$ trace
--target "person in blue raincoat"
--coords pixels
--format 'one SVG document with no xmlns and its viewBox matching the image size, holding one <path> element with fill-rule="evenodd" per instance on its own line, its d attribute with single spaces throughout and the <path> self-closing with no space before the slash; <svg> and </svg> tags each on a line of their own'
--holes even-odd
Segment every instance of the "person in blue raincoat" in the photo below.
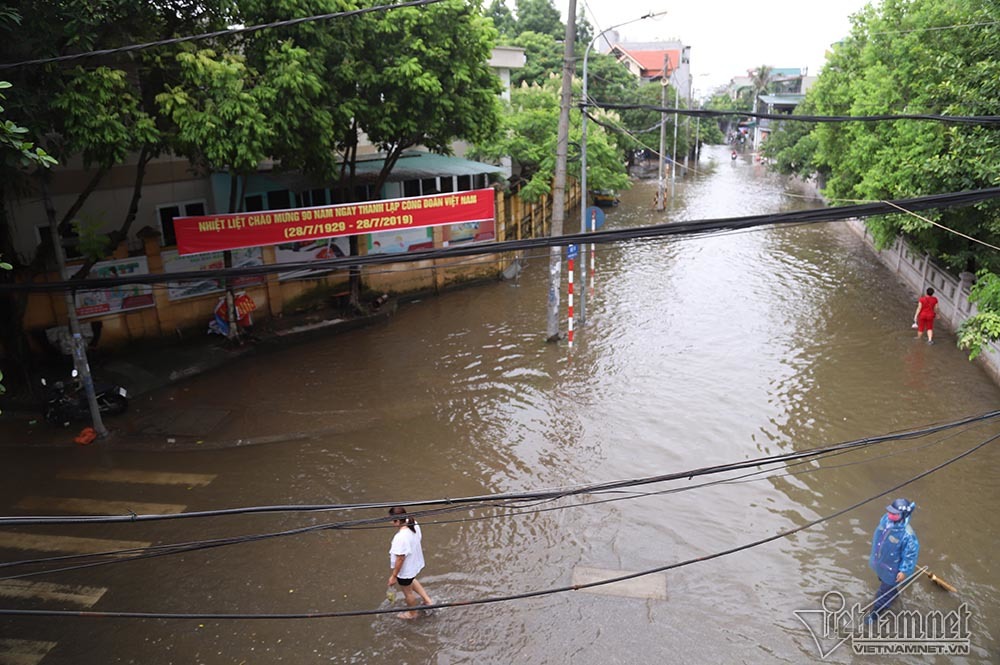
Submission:
<svg viewBox="0 0 1000 665">
<path fill-rule="evenodd" d="M 879 577 L 880 586 L 868 618 L 870 621 L 878 618 L 879 613 L 889 607 L 896 598 L 901 590 L 899 585 L 913 574 L 916 567 L 919 550 L 919 541 L 910 524 L 910 519 L 916 504 L 903 498 L 898 498 L 886 507 L 886 514 L 882 516 L 873 536 L 869 565 Z"/>
</svg>

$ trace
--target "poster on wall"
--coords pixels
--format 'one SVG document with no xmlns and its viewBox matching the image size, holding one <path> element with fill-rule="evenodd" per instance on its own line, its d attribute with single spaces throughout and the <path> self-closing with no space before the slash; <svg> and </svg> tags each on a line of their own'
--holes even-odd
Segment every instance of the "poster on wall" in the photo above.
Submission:
<svg viewBox="0 0 1000 665">
<path fill-rule="evenodd" d="M 367 254 L 377 254 L 402 253 L 433 248 L 433 230 L 429 228 L 419 228 L 415 229 L 402 229 L 369 234 L 367 238 Z"/>
<path fill-rule="evenodd" d="M 93 291 L 78 291 L 75 295 L 76 314 L 81 317 L 91 317 L 153 307 L 154 301 L 151 285 L 133 284 Z M 88 278 L 110 278 L 149 274 L 146 256 L 98 262 L 90 270 Z M 78 264 L 65 267 L 64 275 L 67 279 L 79 269 Z"/>
<path fill-rule="evenodd" d="M 466 222 L 444 226 L 443 241 L 447 247 L 450 244 L 458 244 L 470 242 L 474 242 L 491 241 L 495 239 L 495 223 L 493 219 L 474 222 Z"/>
<path fill-rule="evenodd" d="M 164 273 L 194 272 L 220 270 L 224 268 L 224 252 L 218 252 L 189 256 L 181 256 L 176 249 L 161 252 Z M 223 291 L 219 279 L 207 278 L 203 280 L 168 283 L 168 299 L 172 301 Z M 259 247 L 231 251 L 233 268 L 263 265 L 262 251 Z M 236 277 L 231 283 L 235 289 L 264 283 L 265 277 L 261 275 Z"/>
<path fill-rule="evenodd" d="M 349 256 L 350 252 L 349 237 L 336 237 L 317 240 L 277 245 L 275 249 L 276 263 L 298 263 L 338 258 Z M 321 276 L 330 272 L 329 269 L 313 269 L 301 268 L 293 271 L 278 273 L 279 280 L 287 280 Z"/>
</svg>

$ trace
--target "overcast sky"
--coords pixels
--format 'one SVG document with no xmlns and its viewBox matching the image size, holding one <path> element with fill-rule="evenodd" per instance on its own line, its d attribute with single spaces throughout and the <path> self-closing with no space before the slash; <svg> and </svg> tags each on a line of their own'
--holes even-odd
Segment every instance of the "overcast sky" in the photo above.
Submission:
<svg viewBox="0 0 1000 665">
<path fill-rule="evenodd" d="M 583 7 L 595 33 L 651 12 L 667 11 L 666 15 L 633 23 L 618 30 L 623 41 L 650 41 L 676 39 L 691 47 L 691 66 L 696 94 L 702 95 L 759 65 L 778 67 L 808 67 L 810 74 L 818 74 L 830 45 L 847 35 L 850 29 L 849 16 L 869 4 L 867 0 L 689 0 L 576 0 Z M 568 5 L 565 0 L 554 0 L 565 16 Z"/>
</svg>

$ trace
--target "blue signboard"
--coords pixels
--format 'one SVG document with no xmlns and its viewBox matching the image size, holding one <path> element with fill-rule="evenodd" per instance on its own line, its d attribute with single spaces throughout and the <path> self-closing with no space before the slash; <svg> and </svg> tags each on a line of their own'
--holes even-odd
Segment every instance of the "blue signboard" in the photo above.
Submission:
<svg viewBox="0 0 1000 665">
<path fill-rule="evenodd" d="M 574 244 L 568 244 L 567 247 L 567 259 L 570 260 L 577 258 L 578 254 L 578 245 Z"/>
<path fill-rule="evenodd" d="M 595 206 L 587 207 L 586 218 L 586 231 L 597 230 L 603 226 L 605 219 L 605 212 L 600 208 Z"/>
</svg>

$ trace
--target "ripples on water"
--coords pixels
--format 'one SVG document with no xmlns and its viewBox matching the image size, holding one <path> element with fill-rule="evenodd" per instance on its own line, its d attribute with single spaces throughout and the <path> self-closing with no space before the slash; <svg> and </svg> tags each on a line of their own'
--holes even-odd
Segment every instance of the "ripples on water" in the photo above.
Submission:
<svg viewBox="0 0 1000 665">
<path fill-rule="evenodd" d="M 544 342 L 547 252 L 537 254 L 517 282 L 490 284 L 404 305 L 389 324 L 283 352 L 186 385 L 175 398 L 209 406 L 230 395 L 241 406 L 224 436 L 265 435 L 293 430 L 312 434 L 310 441 L 201 456 L 198 465 L 218 467 L 233 484 L 231 499 L 245 503 L 455 497 L 643 476 L 822 445 L 995 408 L 999 392 L 977 368 L 968 365 L 946 331 L 935 348 L 913 342 L 909 326 L 913 300 L 849 232 L 832 225 L 719 233 L 711 237 L 630 242 L 598 248 L 596 283 L 574 351 Z M 814 646 L 791 612 L 816 607 L 829 589 L 863 600 L 874 590 L 865 559 L 881 501 L 829 524 L 753 550 L 668 573 L 666 602 L 573 593 L 441 613 L 411 625 L 388 617 L 323 625 L 322 641 L 306 627 L 288 629 L 311 657 L 338 662 L 766 662 L 811 660 Z M 917 451 L 918 440 L 839 458 L 794 470 L 804 473 L 646 496 L 615 494 L 542 503 L 536 511 L 598 499 L 631 499 L 513 517 L 437 525 L 424 520 L 428 567 L 423 580 L 433 597 L 451 601 L 567 585 L 575 565 L 621 570 L 642 570 L 732 547 L 804 523 L 898 482 L 976 440 L 977 431 Z M 975 462 L 905 490 L 922 506 L 914 521 L 923 543 L 921 558 L 961 587 L 982 617 L 995 617 L 1000 605 L 988 562 L 999 517 L 968 508 L 996 498 L 1000 453 L 986 452 Z M 667 214 L 652 211 L 653 182 L 639 182 L 608 215 L 608 227 L 761 214 L 816 205 L 787 194 L 781 181 L 747 160 L 730 163 L 726 149 L 707 149 L 699 174 L 681 181 Z M 323 571 L 352 607 L 374 606 L 382 599 L 389 533 L 341 532 L 296 551 L 297 565 Z M 908 595 L 906 608 L 949 608 L 952 600 L 922 586 Z M 981 641 L 996 652 L 996 626 L 977 625 Z M 633 489 L 650 494 L 700 483 L 695 480 Z M 909 451 L 876 461 L 880 453 Z"/>
</svg>

